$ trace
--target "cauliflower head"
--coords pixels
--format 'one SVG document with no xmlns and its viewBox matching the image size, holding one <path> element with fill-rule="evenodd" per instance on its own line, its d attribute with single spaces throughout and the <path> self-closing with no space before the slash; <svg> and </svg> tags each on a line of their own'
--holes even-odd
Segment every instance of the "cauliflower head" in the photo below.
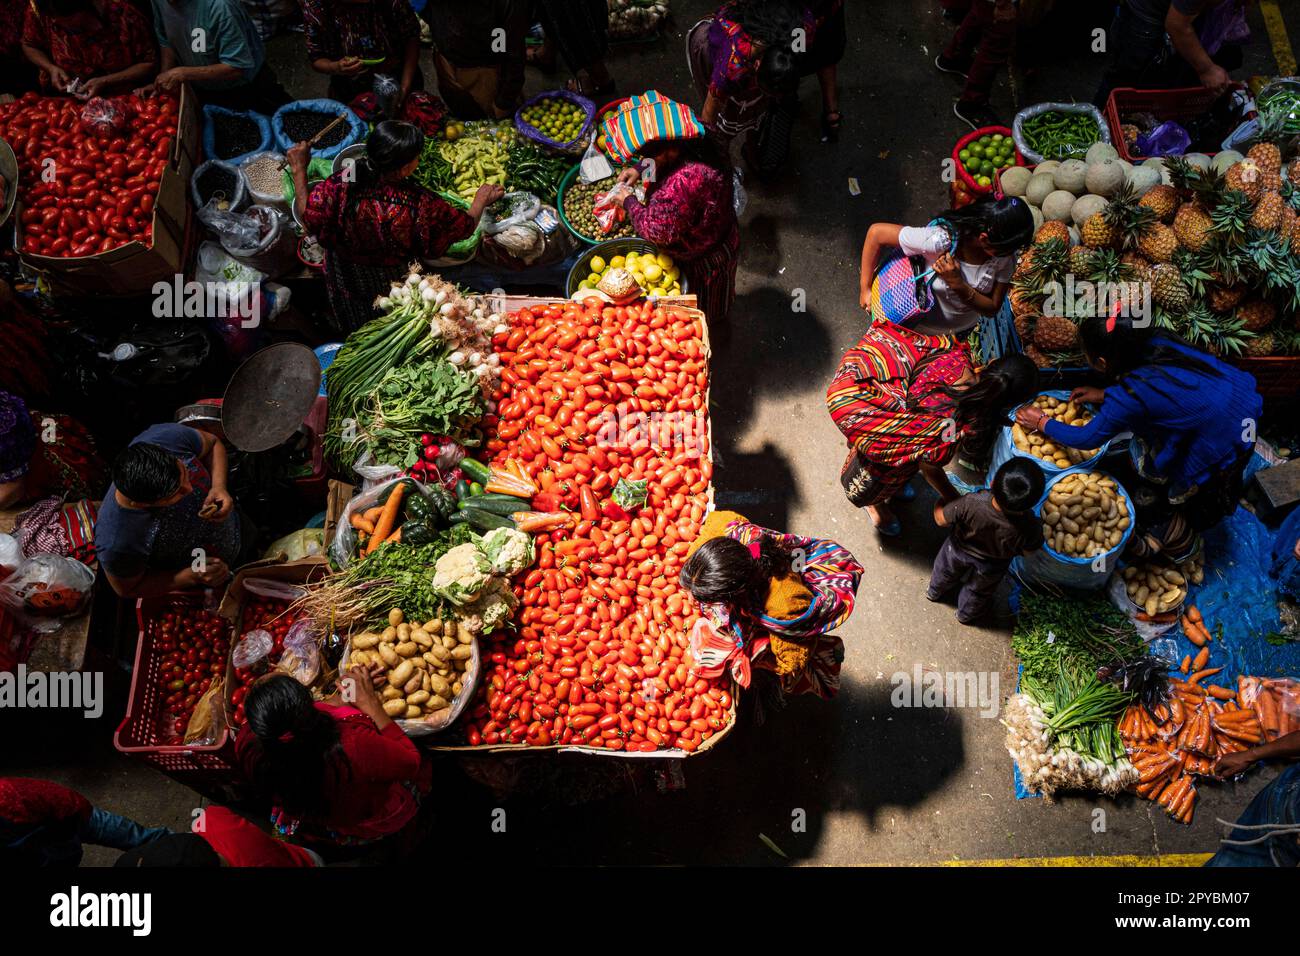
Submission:
<svg viewBox="0 0 1300 956">
<path fill-rule="evenodd" d="M 477 544 L 470 542 L 450 549 L 437 560 L 432 586 L 438 595 L 453 605 L 462 606 L 473 602 L 487 586 L 491 579 L 491 565 L 488 559 L 480 550 Z"/>
<path fill-rule="evenodd" d="M 480 549 L 488 559 L 495 573 L 508 576 L 516 574 L 528 567 L 534 561 L 535 551 L 532 538 L 529 534 L 512 528 L 495 528 L 485 534 L 479 544 Z"/>
<path fill-rule="evenodd" d="M 493 578 L 476 600 L 460 608 L 457 613 L 457 620 L 475 635 L 488 634 L 503 626 L 510 618 L 519 603 L 507 580 L 502 578 Z"/>
</svg>

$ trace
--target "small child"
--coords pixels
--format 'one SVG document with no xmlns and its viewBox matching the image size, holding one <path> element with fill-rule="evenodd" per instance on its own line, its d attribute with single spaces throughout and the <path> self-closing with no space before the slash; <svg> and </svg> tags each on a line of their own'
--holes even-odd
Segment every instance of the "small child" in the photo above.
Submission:
<svg viewBox="0 0 1300 956">
<path fill-rule="evenodd" d="M 990 490 L 971 493 L 946 504 L 936 504 L 934 510 L 935 524 L 953 529 L 936 557 L 927 596 L 930 601 L 938 601 L 960 584 L 957 608 L 957 619 L 964 624 L 973 624 L 987 612 L 1013 557 L 1042 547 L 1043 541 L 1040 523 L 1032 510 L 1045 491 L 1045 478 L 1039 467 L 1029 459 L 1018 457 L 1005 462 L 994 475 Z"/>
</svg>

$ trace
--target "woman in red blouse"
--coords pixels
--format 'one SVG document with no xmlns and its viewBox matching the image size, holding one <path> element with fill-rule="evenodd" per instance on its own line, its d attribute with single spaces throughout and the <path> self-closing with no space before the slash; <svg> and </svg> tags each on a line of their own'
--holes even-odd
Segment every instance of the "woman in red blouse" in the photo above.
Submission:
<svg viewBox="0 0 1300 956">
<path fill-rule="evenodd" d="M 350 332 L 376 316 L 374 300 L 385 293 L 401 276 L 412 259 L 439 259 L 453 243 L 471 235 L 485 209 L 505 194 L 500 186 L 481 184 L 468 211 L 461 211 L 431 191 L 405 180 L 416 169 L 424 142 L 423 132 L 409 123 L 385 121 L 378 124 L 367 140 L 365 155 L 354 165 L 309 188 L 306 171 L 311 152 L 306 143 L 298 143 L 285 154 L 295 183 L 295 201 L 298 217 L 326 250 L 325 269 L 326 288 L 335 317 L 344 332 Z"/>
<path fill-rule="evenodd" d="M 43 89 L 64 92 L 74 79 L 80 81 L 80 89 L 92 96 L 104 96 L 129 90 L 144 84 L 156 69 L 158 56 L 150 27 L 144 16 L 124 0 L 36 0 L 27 8 L 22 37 L 24 56 L 40 70 L 40 81 Z"/>
<path fill-rule="evenodd" d="M 384 712 L 370 672 L 352 668 L 344 677 L 352 703 L 339 693 L 324 701 L 314 702 L 309 691 L 291 677 L 277 673 L 253 685 L 245 701 L 247 723 L 236 740 L 236 755 L 245 773 L 273 802 L 272 820 L 281 833 L 304 841 L 340 845 L 362 845 L 396 834 L 416 819 L 422 797 L 431 789 L 431 767 L 411 741 Z"/>
</svg>

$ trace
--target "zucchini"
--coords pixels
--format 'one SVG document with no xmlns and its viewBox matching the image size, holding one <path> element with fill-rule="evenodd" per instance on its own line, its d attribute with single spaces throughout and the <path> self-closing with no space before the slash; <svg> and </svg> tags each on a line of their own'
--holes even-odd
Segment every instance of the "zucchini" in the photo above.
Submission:
<svg viewBox="0 0 1300 956">
<path fill-rule="evenodd" d="M 473 508 L 501 515 L 508 515 L 532 509 L 529 502 L 518 498 L 509 498 L 509 500 L 500 500 L 490 499 L 485 496 L 471 496 L 461 503 L 461 509 L 468 509 Z"/>
<path fill-rule="evenodd" d="M 466 457 L 458 464 L 462 471 L 471 480 L 485 486 L 492 478 L 492 469 L 474 459 Z"/>
<path fill-rule="evenodd" d="M 516 528 L 515 522 L 508 517 L 473 507 L 463 508 L 451 517 L 451 521 L 455 523 L 466 522 L 478 530 L 486 531 L 498 528 Z"/>
<path fill-rule="evenodd" d="M 470 486 L 468 482 L 462 479 L 458 481 L 455 487 L 455 495 L 457 502 L 463 503 L 470 495 Z"/>
</svg>

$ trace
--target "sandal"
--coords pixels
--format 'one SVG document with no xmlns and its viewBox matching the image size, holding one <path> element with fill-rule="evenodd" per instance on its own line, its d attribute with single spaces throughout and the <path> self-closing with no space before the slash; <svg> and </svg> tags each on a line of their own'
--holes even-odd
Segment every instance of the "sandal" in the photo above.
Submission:
<svg viewBox="0 0 1300 956">
<path fill-rule="evenodd" d="M 823 112 L 821 130 L 822 128 L 821 142 L 837 142 L 844 114 L 840 110 Z"/>
</svg>

